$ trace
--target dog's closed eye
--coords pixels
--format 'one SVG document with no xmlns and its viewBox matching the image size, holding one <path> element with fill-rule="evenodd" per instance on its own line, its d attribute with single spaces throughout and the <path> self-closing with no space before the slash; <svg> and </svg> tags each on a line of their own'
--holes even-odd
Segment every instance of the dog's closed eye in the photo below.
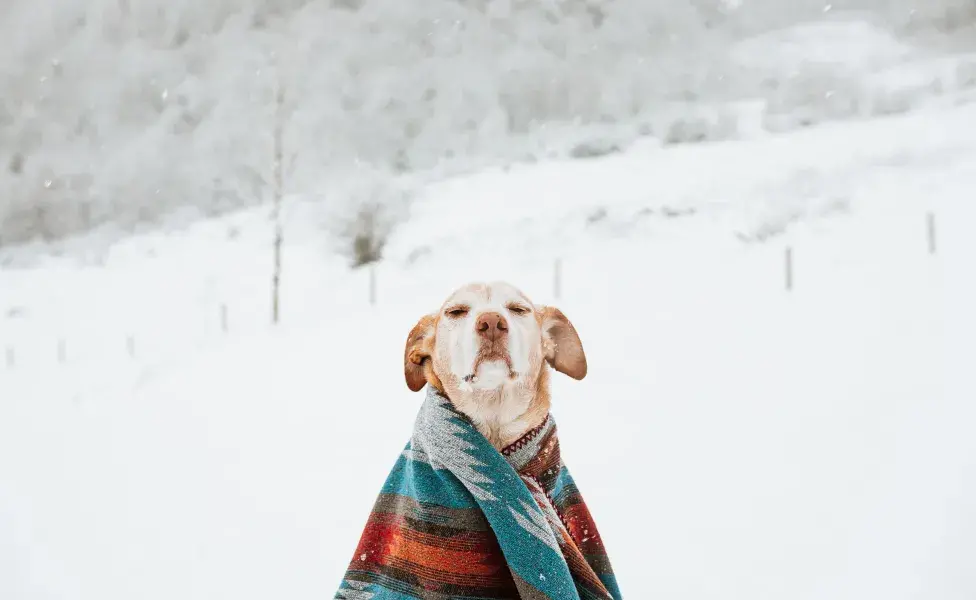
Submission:
<svg viewBox="0 0 976 600">
<path fill-rule="evenodd" d="M 528 314 L 532 310 L 524 305 L 512 303 L 506 307 L 513 313 L 520 316 Z"/>
<path fill-rule="evenodd" d="M 452 318 L 461 318 L 468 314 L 470 310 L 469 306 L 460 305 L 449 308 L 445 311 L 446 315 Z"/>
</svg>

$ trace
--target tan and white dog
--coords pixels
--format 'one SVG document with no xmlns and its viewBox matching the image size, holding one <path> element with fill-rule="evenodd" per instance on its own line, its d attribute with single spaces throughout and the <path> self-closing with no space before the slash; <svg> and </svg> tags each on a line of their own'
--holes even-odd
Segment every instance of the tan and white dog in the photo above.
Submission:
<svg viewBox="0 0 976 600">
<path fill-rule="evenodd" d="M 433 386 L 451 401 L 458 410 L 468 416 L 480 432 L 498 449 L 504 448 L 544 422 L 550 408 L 549 377 L 546 362 L 556 370 L 579 380 L 587 374 L 587 362 L 581 343 L 573 324 L 557 308 L 535 305 L 521 292 L 507 283 L 470 283 L 451 294 L 438 312 L 422 317 L 408 335 L 404 357 L 405 380 L 412 391 L 420 391 L 426 383 Z"/>
</svg>

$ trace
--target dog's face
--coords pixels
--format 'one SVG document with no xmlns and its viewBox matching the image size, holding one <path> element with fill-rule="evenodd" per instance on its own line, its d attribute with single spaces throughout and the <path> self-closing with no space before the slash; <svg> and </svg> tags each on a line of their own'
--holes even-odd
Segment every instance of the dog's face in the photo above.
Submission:
<svg viewBox="0 0 976 600">
<path fill-rule="evenodd" d="M 460 397 L 507 388 L 532 389 L 536 384 L 546 361 L 557 370 L 580 380 L 586 375 L 586 359 L 578 336 L 572 324 L 559 310 L 551 307 L 537 307 L 519 290 L 506 283 L 476 283 L 464 286 L 449 296 L 438 312 L 421 318 L 408 337 L 405 352 L 405 376 L 409 388 L 417 392 L 428 382 L 441 389 L 455 402 Z"/>
<path fill-rule="evenodd" d="M 540 325 L 534 314 L 534 305 L 520 292 L 508 284 L 482 285 L 474 284 L 463 287 L 451 295 L 442 306 L 437 324 L 434 362 L 435 372 L 443 380 L 459 381 L 461 389 L 495 389 L 507 383 L 518 383 L 537 372 L 541 364 L 542 338 Z"/>
</svg>

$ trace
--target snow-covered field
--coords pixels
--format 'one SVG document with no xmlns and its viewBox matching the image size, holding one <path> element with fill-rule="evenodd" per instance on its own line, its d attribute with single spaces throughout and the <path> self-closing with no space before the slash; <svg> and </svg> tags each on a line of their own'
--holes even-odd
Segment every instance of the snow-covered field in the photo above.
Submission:
<svg viewBox="0 0 976 600">
<path fill-rule="evenodd" d="M 976 592 L 976 387 L 971 370 L 976 356 L 976 105 L 945 102 L 905 116 L 835 125 L 743 141 L 674 147 L 639 144 L 623 154 L 583 161 L 552 161 L 447 180 L 424 187 L 376 271 L 376 304 L 369 303 L 369 271 L 350 272 L 321 237 L 316 207 L 295 200 L 288 208 L 282 325 L 269 327 L 270 228 L 262 208 L 178 231 L 138 236 L 97 254 L 81 239 L 58 257 L 0 270 L 0 352 L 10 349 L 14 360 L 0 363 L 0 598 L 18 600 L 331 598 L 382 482 L 408 435 L 421 397 L 406 390 L 401 373 L 403 343 L 410 326 L 464 280 L 502 278 L 521 286 L 535 301 L 558 304 L 575 323 L 587 350 L 591 373 L 582 383 L 556 378 L 554 400 L 565 456 L 603 532 L 623 593 L 631 599 L 881 599 L 972 600 Z M 784 289 L 784 249 L 793 252 L 793 290 Z M 926 218 L 935 214 L 937 249 L 929 253 Z M 220 305 L 228 306 L 228 333 L 220 325 Z M 19 265 L 22 258 L 8 250 L 0 259 Z"/>
</svg>

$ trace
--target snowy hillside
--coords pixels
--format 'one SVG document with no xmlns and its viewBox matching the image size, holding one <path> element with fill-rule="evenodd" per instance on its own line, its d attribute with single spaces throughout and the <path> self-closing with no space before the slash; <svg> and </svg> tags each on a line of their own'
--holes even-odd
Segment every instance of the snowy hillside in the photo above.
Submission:
<svg viewBox="0 0 976 600">
<path fill-rule="evenodd" d="M 406 172 L 451 172 L 560 155 L 593 155 L 616 151 L 644 135 L 675 143 L 750 137 L 758 131 L 782 131 L 821 122 L 904 112 L 925 99 L 976 87 L 976 11 L 971 0 L 695 0 L 563 0 L 556 2 L 514 0 L 152 0 L 4 0 L 0 14 L 0 245 L 59 238 L 108 224 L 126 230 L 261 204 L 272 196 L 273 133 L 282 131 L 287 193 L 328 197 L 331 182 L 355 164 L 366 163 L 390 177 Z"/>
<path fill-rule="evenodd" d="M 283 325 L 267 326 L 270 243 L 266 210 L 251 210 L 177 231 L 137 236 L 102 254 L 85 254 L 98 240 L 77 239 L 62 256 L 30 261 L 9 249 L 0 274 L 0 341 L 14 356 L 0 371 L 0 598 L 16 600 L 243 599 L 332 597 L 378 489 L 406 439 L 421 397 L 408 392 L 402 380 L 402 347 L 408 328 L 458 284 L 471 279 L 502 278 L 519 285 L 538 302 L 554 302 L 574 321 L 588 354 L 591 374 L 581 383 L 557 377 L 553 403 L 567 460 L 596 517 L 626 598 L 970 600 L 976 593 L 976 436 L 976 388 L 970 371 L 976 352 L 975 137 L 976 105 L 947 102 L 913 114 L 741 141 L 688 146 L 637 145 L 625 153 L 584 161 L 561 160 L 484 172 L 421 187 L 406 223 L 394 231 L 385 260 L 375 269 L 375 305 L 370 303 L 370 270 L 351 271 L 322 238 L 317 205 L 294 200 L 288 210 Z M 792 291 L 785 290 L 785 247 L 793 256 Z M 936 225 L 934 254 L 927 235 L 930 212 Z"/>
</svg>

